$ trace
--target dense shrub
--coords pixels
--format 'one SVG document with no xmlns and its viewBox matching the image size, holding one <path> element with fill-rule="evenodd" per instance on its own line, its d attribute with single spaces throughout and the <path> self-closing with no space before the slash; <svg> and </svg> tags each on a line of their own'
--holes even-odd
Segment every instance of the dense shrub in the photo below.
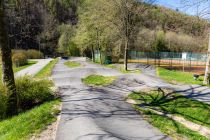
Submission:
<svg viewBox="0 0 210 140">
<path fill-rule="evenodd" d="M 202 52 L 207 49 L 207 45 L 206 42 L 207 42 L 206 38 L 198 37 L 194 37 L 183 33 L 179 33 L 168 31 L 165 32 L 162 30 L 155 31 L 147 29 L 143 29 L 139 31 L 135 44 L 133 44 L 137 47 L 134 49 L 138 49 L 140 51 L 163 51 L 182 52 Z"/>
<path fill-rule="evenodd" d="M 26 53 L 28 59 L 39 59 L 44 58 L 44 57 L 43 53 L 36 50 L 30 49 L 31 50 L 27 50 Z"/>
<path fill-rule="evenodd" d="M 162 31 L 158 31 L 156 34 L 154 44 L 153 42 L 154 51 L 159 52 L 160 51 L 164 51 L 162 52 L 167 51 L 165 52 L 169 51 L 166 45 L 165 38 L 165 33 Z"/>
<path fill-rule="evenodd" d="M 38 105 L 46 101 L 53 99 L 53 93 L 51 89 L 52 83 L 51 81 L 47 80 L 34 80 L 30 77 L 28 76 L 24 76 L 26 77 L 23 77 L 16 79 L 16 84 L 17 92 L 19 99 L 19 101 L 20 109 L 23 110 L 29 109 L 36 105 Z"/>
<path fill-rule="evenodd" d="M 27 57 L 24 51 L 16 51 L 18 52 L 14 52 L 12 56 L 12 60 L 14 65 L 17 67 L 22 66 L 27 64 Z"/>
<path fill-rule="evenodd" d="M 44 57 L 42 52 L 36 51 L 38 50 L 34 50 L 30 49 L 32 50 L 13 50 L 12 52 L 12 56 L 13 64 L 17 67 L 22 66 L 27 64 L 27 59 L 40 59 Z"/>
<path fill-rule="evenodd" d="M 39 105 L 47 101 L 54 99 L 55 96 L 54 95 L 52 89 L 51 91 L 52 82 L 48 80 L 40 80 L 38 81 L 31 78 L 33 77 L 26 76 L 25 77 L 21 77 L 16 79 L 16 88 L 18 97 L 19 105 L 19 112 L 22 112 L 32 108 L 37 105 Z M 7 91 L 5 87 L 1 84 L 0 87 L 0 120 L 4 119 L 8 116 L 6 114 L 7 102 Z"/>
<path fill-rule="evenodd" d="M 4 91 L 1 91 L 0 96 L 0 120 L 1 120 L 6 117 L 6 111 L 7 103 L 7 99 Z"/>
</svg>

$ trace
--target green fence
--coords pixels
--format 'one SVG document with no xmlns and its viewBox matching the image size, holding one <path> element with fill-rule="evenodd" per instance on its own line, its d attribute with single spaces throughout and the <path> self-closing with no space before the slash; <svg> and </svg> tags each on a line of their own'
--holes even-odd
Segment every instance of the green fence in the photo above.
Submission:
<svg viewBox="0 0 210 140">
<path fill-rule="evenodd" d="M 203 71 L 205 70 L 205 66 L 207 58 L 207 54 L 198 53 L 182 52 L 184 53 L 176 52 L 145 52 L 133 51 L 129 51 L 129 62 L 132 63 L 143 63 L 160 66 L 173 69 L 184 69 L 188 71 L 196 70 Z"/>
<path fill-rule="evenodd" d="M 205 62 L 207 60 L 207 56 L 206 54 L 196 53 L 182 52 L 184 53 L 170 52 L 145 52 L 133 51 L 129 51 L 129 58 L 132 59 L 164 59 L 168 60 L 166 59 L 179 60 L 183 60 L 185 59 L 187 61 L 198 61 Z"/>
</svg>

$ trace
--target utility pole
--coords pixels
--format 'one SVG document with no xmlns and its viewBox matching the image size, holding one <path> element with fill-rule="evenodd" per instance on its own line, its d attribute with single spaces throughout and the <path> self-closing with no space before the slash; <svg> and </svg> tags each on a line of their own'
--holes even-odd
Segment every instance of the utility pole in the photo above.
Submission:
<svg viewBox="0 0 210 140">
<path fill-rule="evenodd" d="M 209 84 L 210 82 L 210 67 L 209 69 L 210 63 L 210 34 L 208 34 L 209 40 L 208 49 L 207 56 L 206 69 L 205 73 L 204 82 L 202 83 L 206 84 Z"/>
</svg>

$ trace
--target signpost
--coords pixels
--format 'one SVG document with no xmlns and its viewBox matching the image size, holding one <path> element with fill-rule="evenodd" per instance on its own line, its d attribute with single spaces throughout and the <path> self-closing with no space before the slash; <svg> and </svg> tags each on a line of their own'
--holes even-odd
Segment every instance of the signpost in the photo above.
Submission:
<svg viewBox="0 0 210 140">
<path fill-rule="evenodd" d="M 183 68 L 183 73 L 185 70 L 185 62 L 187 58 L 187 53 L 185 52 L 183 52 L 182 55 Z"/>
</svg>

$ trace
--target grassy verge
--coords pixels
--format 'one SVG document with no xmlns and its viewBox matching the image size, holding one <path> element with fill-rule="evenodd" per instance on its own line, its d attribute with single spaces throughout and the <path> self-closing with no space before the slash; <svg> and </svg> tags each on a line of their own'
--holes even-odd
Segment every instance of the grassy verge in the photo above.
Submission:
<svg viewBox="0 0 210 140">
<path fill-rule="evenodd" d="M 156 127 L 162 132 L 174 138 L 179 140 L 186 139 L 186 137 L 191 140 L 207 140 L 209 139 L 201 135 L 197 132 L 191 130 L 187 128 L 181 124 L 163 116 L 158 115 L 154 113 L 143 110 L 136 106 L 135 108 L 142 113 L 144 113 L 145 117 L 152 125 Z"/>
<path fill-rule="evenodd" d="M 18 67 L 13 66 L 13 69 L 14 73 L 15 73 L 24 69 L 28 67 L 37 63 L 37 61 L 28 61 L 28 63 L 26 65 Z M 2 70 L 0 70 L 0 79 L 2 79 Z M 0 68 L 1 69 L 2 69 L 1 65 Z"/>
<path fill-rule="evenodd" d="M 116 69 L 119 71 L 124 74 L 129 74 L 133 73 L 140 74 L 141 72 L 141 70 L 137 69 L 132 70 L 128 69 L 127 71 L 122 67 L 118 67 L 112 64 L 107 64 L 109 65 L 104 65 L 104 66 L 109 68 Z"/>
<path fill-rule="evenodd" d="M 45 78 L 51 76 L 52 70 L 56 64 L 59 60 L 58 58 L 57 58 L 53 60 L 43 68 L 40 72 L 35 75 L 35 78 Z"/>
<path fill-rule="evenodd" d="M 130 73 L 140 74 L 141 72 L 141 71 L 137 69 L 133 70 L 128 69 L 127 72 L 123 67 L 119 67 L 121 68 L 118 68 L 121 73 L 126 74 L 132 74 Z"/>
<path fill-rule="evenodd" d="M 53 122 L 56 121 L 56 115 L 60 112 L 55 106 L 60 104 L 60 101 L 56 100 L 57 101 L 52 101 L 39 106 L 31 110 L 26 112 L 7 120 L 0 122 L 0 139 L 3 140 L 25 140 L 30 138 L 32 134 L 36 134 L 40 132 L 48 125 Z"/>
<path fill-rule="evenodd" d="M 90 85 L 102 86 L 111 84 L 116 78 L 117 77 L 111 76 L 107 77 L 99 75 L 91 75 L 87 77 L 82 79 L 82 80 L 85 84 Z"/>
<path fill-rule="evenodd" d="M 37 63 L 37 61 L 30 61 L 32 60 L 28 61 L 29 62 L 25 65 L 20 67 L 13 67 L 14 72 L 16 72 L 20 71 L 24 69 Z"/>
<path fill-rule="evenodd" d="M 80 67 L 82 65 L 80 63 L 71 61 L 68 61 L 63 64 L 71 68 Z"/>
<path fill-rule="evenodd" d="M 185 127 L 181 124 L 172 120 L 171 119 L 164 116 L 161 116 L 146 110 L 145 108 L 150 108 L 166 113 L 173 114 L 184 117 L 186 119 L 198 124 L 201 124 L 210 128 L 210 120 L 209 116 L 210 112 L 210 105 L 184 97 L 184 96 L 174 93 L 173 94 L 169 94 L 159 91 L 153 91 L 149 92 L 133 93 L 129 95 L 129 98 L 136 100 L 136 102 L 139 104 L 134 106 L 136 109 L 141 111 L 146 114 L 149 118 L 149 122 L 160 129 L 164 133 L 172 135 L 173 137 L 177 137 L 180 136 L 176 134 L 180 134 L 183 135 L 191 139 L 206 139 L 206 138 L 191 130 Z"/>
<path fill-rule="evenodd" d="M 197 80 L 194 80 L 193 75 L 192 73 L 186 72 L 177 71 L 173 70 L 169 70 L 162 68 L 158 68 L 157 70 L 157 74 L 162 78 L 168 82 L 173 83 L 179 83 L 192 84 L 196 84 L 203 85 L 203 77 L 201 77 Z"/>
</svg>

